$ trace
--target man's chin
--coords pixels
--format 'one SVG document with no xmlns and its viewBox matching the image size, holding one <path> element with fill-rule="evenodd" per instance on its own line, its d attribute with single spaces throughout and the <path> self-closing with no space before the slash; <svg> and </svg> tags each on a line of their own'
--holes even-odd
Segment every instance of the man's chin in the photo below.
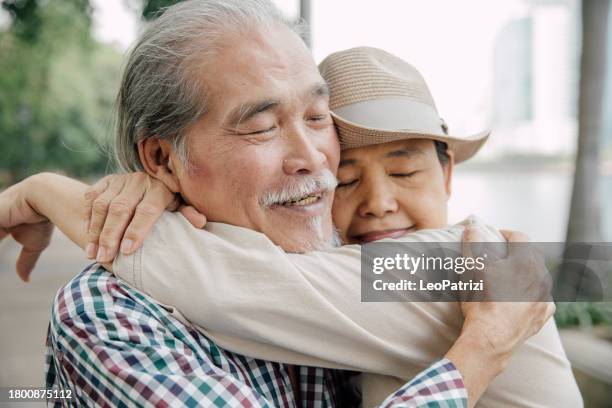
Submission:
<svg viewBox="0 0 612 408">
<path fill-rule="evenodd" d="M 296 253 L 301 253 L 309 251 L 327 249 L 339 245 L 339 238 L 331 224 L 329 217 L 310 217 L 310 218 L 298 220 L 283 220 L 271 234 L 266 234 L 273 242 L 287 252 Z"/>
</svg>

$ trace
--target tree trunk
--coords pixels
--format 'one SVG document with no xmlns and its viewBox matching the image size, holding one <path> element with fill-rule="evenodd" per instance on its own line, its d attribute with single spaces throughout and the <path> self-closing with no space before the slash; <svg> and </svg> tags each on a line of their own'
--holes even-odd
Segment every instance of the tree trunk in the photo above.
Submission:
<svg viewBox="0 0 612 408">
<path fill-rule="evenodd" d="M 603 102 L 605 85 L 608 19 L 610 0 L 582 0 L 582 51 L 580 67 L 579 120 L 579 130 L 573 187 L 566 242 L 597 242 L 602 240 L 601 217 L 601 195 L 599 171 L 599 152 L 603 128 Z"/>
</svg>

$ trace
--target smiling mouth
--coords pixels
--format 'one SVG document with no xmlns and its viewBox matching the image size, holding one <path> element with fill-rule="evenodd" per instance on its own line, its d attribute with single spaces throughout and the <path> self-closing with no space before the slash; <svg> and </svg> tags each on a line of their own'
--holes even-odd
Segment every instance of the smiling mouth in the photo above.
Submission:
<svg viewBox="0 0 612 408">
<path fill-rule="evenodd" d="M 414 225 L 406 228 L 379 230 L 371 231 L 363 234 L 348 236 L 352 239 L 360 243 L 365 243 L 380 240 L 386 238 L 398 238 L 408 233 L 415 231 L 416 229 Z"/>
<path fill-rule="evenodd" d="M 303 197 L 294 199 L 284 202 L 278 204 L 278 205 L 288 207 L 305 206 L 316 203 L 322 198 L 323 194 L 319 192 L 315 193 L 312 193 Z"/>
</svg>

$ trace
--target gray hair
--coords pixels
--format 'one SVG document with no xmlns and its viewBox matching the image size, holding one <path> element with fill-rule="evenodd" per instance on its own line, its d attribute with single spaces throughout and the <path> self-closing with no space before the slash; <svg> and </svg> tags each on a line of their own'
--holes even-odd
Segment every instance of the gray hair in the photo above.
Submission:
<svg viewBox="0 0 612 408">
<path fill-rule="evenodd" d="M 162 15 L 152 22 L 130 52 L 124 72 L 116 103 L 117 121 L 115 153 L 118 164 L 124 171 L 142 171 L 143 167 L 138 154 L 138 143 L 147 138 L 154 137 L 170 141 L 184 164 L 188 163 L 185 139 L 186 130 L 207 112 L 207 97 L 206 86 L 199 80 L 197 75 L 189 75 L 195 59 L 204 64 L 212 59 L 219 48 L 221 39 L 232 33 L 245 33 L 257 27 L 283 24 L 299 34 L 303 32 L 302 22 L 289 23 L 269 0 L 189 0 L 167 8 Z"/>
</svg>

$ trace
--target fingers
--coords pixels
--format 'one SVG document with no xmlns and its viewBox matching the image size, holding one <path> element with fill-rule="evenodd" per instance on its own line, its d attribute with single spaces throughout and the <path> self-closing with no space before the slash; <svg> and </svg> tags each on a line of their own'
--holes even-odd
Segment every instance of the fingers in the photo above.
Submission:
<svg viewBox="0 0 612 408">
<path fill-rule="evenodd" d="M 4 228 L 0 227 L 0 241 L 2 241 L 5 237 L 9 235 L 9 231 Z"/>
<path fill-rule="evenodd" d="M 110 262 L 116 257 L 119 251 L 119 246 L 122 240 L 130 222 L 134 216 L 137 207 L 142 200 L 148 186 L 146 182 L 148 176 L 132 175 L 125 179 L 125 182 L 121 191 L 111 202 L 108 208 L 108 212 L 104 224 L 99 240 L 99 246 L 96 261 L 101 263 Z"/>
<path fill-rule="evenodd" d="M 29 277 L 40 255 L 49 245 L 53 231 L 54 225 L 47 221 L 38 223 L 19 225 L 10 229 L 10 233 L 16 241 L 23 246 L 17 261 L 16 266 L 18 276 L 25 282 L 29 281 Z"/>
<path fill-rule="evenodd" d="M 85 205 L 83 215 L 83 222 L 86 233 L 89 229 L 92 212 L 93 201 L 101 194 L 107 189 L 109 181 L 109 177 L 104 177 L 86 190 L 84 197 L 85 199 Z"/>
<path fill-rule="evenodd" d="M 183 205 L 179 209 L 180 213 L 191 223 L 191 225 L 198 229 L 204 228 L 207 222 L 207 219 L 205 215 L 201 213 L 196 209 L 192 206 Z"/>
<path fill-rule="evenodd" d="M 508 242 L 508 258 L 513 266 L 513 276 L 520 276 L 521 284 L 514 288 L 517 292 L 516 296 L 529 301 L 540 302 L 548 302 L 551 298 L 552 280 L 547 268 L 543 255 L 539 252 L 529 243 L 530 239 L 526 234 L 517 231 L 505 230 L 499 230 Z"/>
<path fill-rule="evenodd" d="M 512 256 L 514 253 L 514 256 L 527 255 L 531 256 L 531 246 L 528 244 L 530 240 L 526 234 L 517 231 L 505 230 L 500 230 L 500 231 L 508 243 L 508 256 Z"/>
<path fill-rule="evenodd" d="M 540 300 L 543 301 L 547 302 L 551 302 L 553 301 L 552 292 L 552 280 L 548 274 L 547 275 L 544 279 L 543 278 L 540 284 L 541 286 L 541 293 Z"/>
<path fill-rule="evenodd" d="M 556 306 L 554 302 L 548 302 L 548 305 L 546 311 L 546 316 L 547 316 L 545 320 L 546 321 L 554 315 L 556 311 Z"/>
<path fill-rule="evenodd" d="M 23 247 L 21 251 L 16 264 L 16 268 L 18 276 L 25 282 L 29 282 L 29 277 L 35 266 L 42 252 L 41 250 L 33 250 Z"/>
<path fill-rule="evenodd" d="M 92 205 L 91 218 L 87 236 L 86 252 L 86 256 L 91 259 L 95 258 L 99 255 L 105 255 L 104 253 L 99 254 L 98 242 L 104 226 L 112 200 L 119 195 L 123 187 L 125 180 L 120 177 L 110 180 L 106 189 L 98 197 L 94 199 Z"/>
<path fill-rule="evenodd" d="M 463 256 L 467 257 L 474 258 L 482 251 L 482 244 L 485 240 L 484 234 L 479 227 L 475 226 L 467 226 L 464 230 L 463 234 L 462 243 L 462 248 Z"/>
<path fill-rule="evenodd" d="M 532 253 L 532 265 L 533 269 L 534 279 L 539 286 L 541 291 L 540 296 L 541 301 L 549 302 L 553 302 L 553 278 L 547 267 L 545 258 L 542 254 L 537 251 L 533 250 Z"/>
<path fill-rule="evenodd" d="M 529 237 L 525 234 L 517 231 L 503 230 L 499 230 L 508 242 L 508 258 L 516 260 L 518 265 L 529 266 L 536 260 L 536 253 L 532 247 Z"/>
<path fill-rule="evenodd" d="M 509 230 L 500 230 L 500 232 L 508 242 L 529 242 L 530 240 L 528 236 L 522 232 Z"/>
<path fill-rule="evenodd" d="M 176 210 L 179 206 L 179 201 L 176 195 L 169 191 L 164 184 L 143 172 L 123 175 L 110 176 L 90 188 L 87 193 L 87 211 L 91 214 L 90 218 L 84 223 L 88 223 L 88 242 L 86 246 L 86 253 L 89 258 L 96 258 L 96 262 L 105 263 L 111 262 L 117 255 L 119 251 L 126 254 L 134 252 L 142 243 L 150 231 L 154 223 L 161 215 L 166 208 Z M 201 216 L 193 215 L 194 220 L 200 224 L 206 223 Z"/>
<path fill-rule="evenodd" d="M 128 255 L 134 252 L 141 246 L 145 239 L 150 233 L 156 221 L 160 218 L 164 211 L 177 197 L 171 192 L 161 183 L 152 183 L 150 187 L 144 194 L 142 199 L 135 209 L 134 215 L 126 230 L 120 247 L 121 253 Z"/>
<path fill-rule="evenodd" d="M 556 305 L 552 302 L 543 302 L 543 303 L 538 310 L 539 318 L 535 319 L 531 333 L 531 335 L 537 334 L 543 327 L 550 318 L 553 317 L 556 310 Z"/>
</svg>

